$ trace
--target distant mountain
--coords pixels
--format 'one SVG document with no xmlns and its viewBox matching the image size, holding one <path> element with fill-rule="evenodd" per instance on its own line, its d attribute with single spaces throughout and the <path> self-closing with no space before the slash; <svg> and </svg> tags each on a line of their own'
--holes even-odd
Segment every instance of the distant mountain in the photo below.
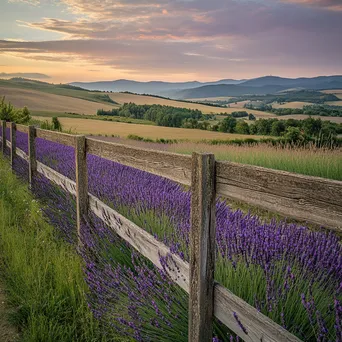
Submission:
<svg viewBox="0 0 342 342">
<path fill-rule="evenodd" d="M 172 94 L 180 90 L 195 88 L 206 85 L 227 84 L 238 84 L 246 80 L 235 80 L 229 79 L 203 83 L 197 81 L 185 82 L 165 82 L 159 81 L 141 82 L 129 80 L 121 79 L 120 80 L 110 81 L 86 82 L 74 82 L 69 84 L 71 85 L 81 87 L 85 89 L 92 90 L 110 91 L 117 92 L 121 92 L 126 91 L 135 93 L 146 94 L 150 94 L 168 96 L 168 94 Z"/>
<path fill-rule="evenodd" d="M 283 86 L 289 88 L 295 88 L 318 89 L 333 89 L 330 87 L 342 87 L 342 76 L 338 75 L 334 76 L 321 76 L 310 78 L 294 78 L 296 79 L 289 78 L 285 78 L 274 76 L 268 76 L 252 79 L 241 83 L 242 86 L 248 86 L 259 87 L 268 85 L 272 85 Z"/>
<path fill-rule="evenodd" d="M 338 75 L 334 76 L 322 76 L 310 78 L 286 78 L 275 76 L 266 76 L 248 80 L 244 80 L 224 79 L 212 82 L 200 82 L 196 81 L 186 82 L 165 82 L 159 81 L 141 82 L 123 79 L 112 81 L 86 82 L 75 82 L 69 84 L 89 90 L 94 90 L 118 92 L 122 92 L 126 91 L 141 94 L 149 94 L 181 99 L 192 98 L 227 96 L 238 96 L 250 94 L 260 95 L 267 94 L 271 94 L 289 89 L 307 89 L 312 90 L 335 89 L 342 89 L 342 76 Z"/>
<path fill-rule="evenodd" d="M 299 78 L 295 79 L 272 76 L 267 76 L 245 81 L 238 84 L 230 85 L 218 85 L 204 86 L 175 92 L 169 96 L 179 99 L 198 98 L 210 97 L 229 96 L 256 95 L 261 95 L 272 94 L 283 91 L 298 89 L 316 90 L 335 89 L 342 89 L 342 76 L 322 76 L 310 78 Z"/>
<path fill-rule="evenodd" d="M 179 99 L 191 99 L 200 98 L 230 96 L 253 95 L 263 95 L 275 93 L 284 89 L 284 87 L 275 85 L 269 85 L 258 87 L 238 85 L 231 85 L 223 84 L 221 85 L 214 85 L 204 86 L 196 88 L 179 91 L 173 94 L 173 97 Z"/>
</svg>

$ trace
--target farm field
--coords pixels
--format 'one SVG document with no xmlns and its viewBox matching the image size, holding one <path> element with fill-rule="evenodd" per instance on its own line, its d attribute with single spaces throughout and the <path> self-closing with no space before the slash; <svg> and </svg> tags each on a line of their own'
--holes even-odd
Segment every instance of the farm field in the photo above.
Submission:
<svg viewBox="0 0 342 342">
<path fill-rule="evenodd" d="M 160 139 L 161 138 L 167 139 L 188 140 L 197 141 L 205 139 L 227 139 L 225 140 L 234 139 L 243 139 L 250 138 L 259 139 L 264 137 L 262 136 L 232 134 L 195 129 L 175 128 L 158 126 L 146 125 L 132 124 L 117 122 L 110 122 L 106 121 L 68 118 L 61 117 L 60 121 L 64 129 L 68 131 L 70 130 L 82 134 L 91 134 L 95 135 L 102 134 L 113 135 L 122 137 L 126 137 L 129 135 L 137 135 L 146 138 Z M 52 118 L 46 117 L 33 117 L 34 119 L 43 120 L 49 120 Z"/>
<path fill-rule="evenodd" d="M 5 96 L 6 100 L 11 102 L 16 107 L 20 108 L 27 106 L 32 111 L 45 111 L 47 110 L 53 112 L 69 112 L 90 115 L 95 115 L 98 109 L 101 108 L 108 110 L 112 109 L 115 105 L 100 103 L 67 96 L 52 94 L 47 93 L 35 90 L 27 89 L 4 87 L 0 86 L 0 97 Z"/>
<path fill-rule="evenodd" d="M 108 95 L 100 92 L 93 92 L 73 87 L 63 84 L 53 84 L 31 80 L 26 79 L 16 80 L 8 80 L 0 79 L 0 88 L 12 88 L 37 91 L 45 93 L 64 96 L 86 100 L 88 101 L 116 105 L 110 102 Z"/>
<path fill-rule="evenodd" d="M 132 102 L 138 105 L 149 104 L 147 105 L 157 104 L 190 109 L 197 109 L 201 111 L 205 114 L 209 114 L 212 113 L 216 114 L 225 113 L 230 113 L 237 110 L 236 108 L 225 108 L 208 106 L 200 104 L 184 102 L 173 100 L 169 100 L 151 96 L 146 96 L 133 94 L 121 93 L 110 93 L 109 95 L 111 99 L 120 104 Z M 249 112 L 254 114 L 257 117 L 263 118 L 272 115 L 272 114 L 256 110 L 248 110 Z M 240 109 L 243 110 L 243 108 Z"/>
<path fill-rule="evenodd" d="M 337 97 L 341 99 L 342 99 L 342 89 L 337 89 L 335 90 L 322 90 L 321 92 L 328 94 L 333 94 Z"/>
<path fill-rule="evenodd" d="M 342 279 L 341 268 L 341 257 L 342 251 L 337 234 L 311 230 L 304 225 L 276 220 L 268 221 L 229 207 L 225 201 L 218 200 L 216 207 L 216 238 L 217 254 L 215 280 L 304 341 L 320 341 L 316 334 L 323 321 L 326 328 L 321 333 L 327 340 L 336 341 L 342 328 L 334 323 L 339 320 L 341 297 L 339 287 Z M 82 247 L 80 253 L 85 262 L 84 278 L 89 286 L 88 305 L 107 333 L 123 330 L 129 336 L 136 339 L 137 333 L 141 341 L 187 342 L 187 296 L 158 271 L 124 243 L 104 224 L 92 218 L 86 227 L 81 228 Z M 190 194 L 188 190 L 166 179 L 91 155 L 87 158 L 90 193 L 112 206 L 123 215 L 163 242 L 185 261 L 189 261 Z M 49 206 L 48 217 L 52 218 L 57 231 L 69 241 L 74 241 L 75 223 L 73 211 L 74 203 L 66 198 L 61 190 L 55 191 L 47 182 L 43 182 L 38 194 L 42 199 L 52 197 L 54 205 Z M 74 149 L 37 138 L 37 159 L 70 178 L 75 179 Z M 214 335 L 220 341 L 227 342 L 235 338 L 221 326 L 214 324 Z M 17 134 L 18 147 L 27 151 L 27 135 Z M 312 321 L 312 302 L 319 313 L 318 320 Z M 58 208 L 63 214 L 58 214 Z"/>
<path fill-rule="evenodd" d="M 284 115 L 280 116 L 274 115 L 268 118 L 275 118 L 281 120 L 294 119 L 298 120 L 302 120 L 306 119 L 310 117 L 309 115 L 301 114 L 294 114 L 290 115 Z M 329 121 L 337 123 L 342 123 L 342 117 L 324 116 L 311 116 L 316 119 L 318 119 L 319 118 L 324 121 Z"/>
<path fill-rule="evenodd" d="M 219 97 L 209 97 L 190 99 L 185 99 L 188 101 L 192 101 L 197 102 L 206 101 L 210 102 L 219 101 L 226 101 L 232 98 L 233 97 L 227 96 L 223 96 Z"/>
<path fill-rule="evenodd" d="M 334 101 L 326 102 L 327 105 L 338 106 L 342 106 L 342 100 L 340 101 Z"/>
<path fill-rule="evenodd" d="M 309 105 L 315 105 L 312 103 L 307 102 L 293 101 L 295 102 L 290 102 L 282 104 L 276 103 L 272 103 L 272 107 L 275 108 L 291 108 L 293 109 L 298 108 L 302 109 L 304 106 Z"/>
</svg>

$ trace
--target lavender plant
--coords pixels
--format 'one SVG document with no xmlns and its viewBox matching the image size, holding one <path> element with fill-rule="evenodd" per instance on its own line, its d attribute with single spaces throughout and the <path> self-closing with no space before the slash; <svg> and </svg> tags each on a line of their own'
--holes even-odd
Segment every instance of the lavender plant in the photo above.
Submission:
<svg viewBox="0 0 342 342">
<path fill-rule="evenodd" d="M 217 225 L 216 230 L 217 257 L 215 278 L 223 285 L 304 341 L 342 341 L 342 250 L 338 237 L 332 232 L 314 231 L 299 225 L 273 221 L 267 224 L 255 216 L 230 209 L 223 200 L 218 200 L 216 204 Z M 121 241 L 101 222 L 93 218 L 82 230 L 83 248 L 81 252 L 86 263 L 85 276 L 91 290 L 89 304 L 96 316 L 107 330 L 114 329 L 137 340 L 152 341 L 180 341 L 187 336 L 187 296 L 168 280 L 163 270 L 159 271 Z M 189 259 L 190 202 L 191 196 L 188 190 L 166 179 L 94 156 L 88 155 L 89 191 L 119 212 L 149 232 L 169 246 L 172 253 L 178 254 L 185 260 Z M 74 149 L 37 138 L 37 149 L 38 159 L 74 180 Z M 60 207 L 60 217 L 52 211 L 49 215 L 60 221 L 64 215 L 69 216 L 63 225 L 66 235 L 74 230 L 73 216 L 70 212 L 70 206 L 64 198 Z M 218 322 L 215 328 L 217 340 L 230 340 L 230 335 Z M 241 325 L 241 329 L 248 339 L 248 328 Z M 49 186 L 43 182 L 41 196 Z M 240 318 L 232 313 L 238 323 Z M 57 195 L 55 201 L 64 196 Z"/>
</svg>

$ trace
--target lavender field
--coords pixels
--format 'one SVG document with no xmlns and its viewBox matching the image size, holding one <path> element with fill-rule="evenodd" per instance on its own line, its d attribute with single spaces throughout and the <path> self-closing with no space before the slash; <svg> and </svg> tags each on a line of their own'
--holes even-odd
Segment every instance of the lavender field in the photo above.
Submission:
<svg viewBox="0 0 342 342">
<path fill-rule="evenodd" d="M 331 232 L 313 231 L 304 226 L 278 221 L 265 222 L 260 218 L 232 209 L 222 200 L 218 199 L 216 205 L 217 224 L 216 233 L 217 258 L 215 279 L 234 293 L 304 341 L 342 341 L 342 249 L 338 236 Z M 117 332 L 138 341 L 187 341 L 187 295 L 168 278 L 164 270 L 159 270 L 133 250 L 103 223 L 90 215 L 87 224 L 82 227 L 81 236 L 83 244 L 79 251 L 84 260 L 84 276 L 89 287 L 88 304 L 107 336 Z M 94 156 L 89 155 L 87 161 L 90 192 L 166 244 L 173 252 L 188 262 L 189 258 L 190 203 L 191 195 L 187 189 L 173 182 L 154 175 Z M 34 192 L 45 204 L 43 209 L 59 235 L 76 247 L 75 199 L 52 184 L 41 175 L 35 179 Z M 74 148 L 37 138 L 37 159 L 71 179 L 75 180 Z M 239 340 L 216 320 L 213 339 L 217 341 Z M 17 146 L 27 153 L 27 135 L 17 131 Z M 18 158 L 15 164 L 16 171 L 23 176 L 27 175 L 27 163 Z M 240 324 L 241 328 L 248 341 L 248 328 Z M 239 317 L 233 312 L 235 318 L 239 323 Z"/>
</svg>

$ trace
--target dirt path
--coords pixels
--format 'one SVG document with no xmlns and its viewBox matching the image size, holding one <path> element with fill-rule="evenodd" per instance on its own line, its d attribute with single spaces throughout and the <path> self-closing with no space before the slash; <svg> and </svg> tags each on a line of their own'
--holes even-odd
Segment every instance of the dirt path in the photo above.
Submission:
<svg viewBox="0 0 342 342">
<path fill-rule="evenodd" d="M 15 327 L 14 327 L 8 322 L 7 317 L 8 313 L 10 310 L 6 304 L 6 299 L 4 291 L 0 282 L 0 341 L 3 342 L 11 342 L 18 341 L 19 334 Z"/>
</svg>

